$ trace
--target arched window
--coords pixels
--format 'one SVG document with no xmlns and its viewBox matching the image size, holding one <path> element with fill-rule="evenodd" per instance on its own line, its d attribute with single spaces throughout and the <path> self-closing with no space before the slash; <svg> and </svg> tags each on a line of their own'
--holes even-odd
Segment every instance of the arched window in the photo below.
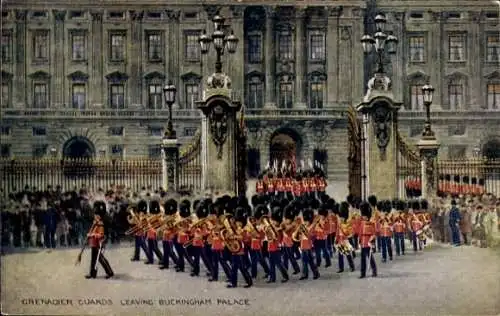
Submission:
<svg viewBox="0 0 500 316">
<path fill-rule="evenodd" d="M 184 89 L 183 91 L 184 95 L 183 99 L 184 103 L 183 109 L 196 109 L 196 101 L 199 101 L 201 97 L 201 77 L 197 74 L 193 73 L 189 73 L 182 76 L 182 78 L 184 85 Z"/>
<path fill-rule="evenodd" d="M 467 84 L 466 86 L 467 81 L 465 76 L 458 74 L 454 74 L 448 78 L 447 93 L 447 110 L 456 110 L 465 109 L 466 105 L 466 90 Z"/>
<path fill-rule="evenodd" d="M 32 103 L 32 107 L 38 109 L 44 109 L 49 107 L 50 97 L 49 91 L 50 79 L 50 75 L 47 73 L 42 71 L 38 71 L 29 76 L 32 80 L 33 88 Z"/>
<path fill-rule="evenodd" d="M 493 73 L 486 77 L 487 81 L 486 92 L 487 97 L 486 100 L 486 104 L 485 108 L 489 110 L 499 110 L 500 108 L 500 73 L 496 71 Z"/>
<path fill-rule="evenodd" d="M 163 86 L 165 77 L 162 73 L 156 72 L 152 72 L 145 76 L 145 78 L 147 85 L 147 107 L 150 109 L 161 109 L 163 106 Z"/>
<path fill-rule="evenodd" d="M 263 106 L 263 100 L 264 88 L 263 77 L 261 74 L 254 73 L 247 75 L 247 85 L 246 106 L 253 109 L 262 108 Z"/>
<path fill-rule="evenodd" d="M 289 109 L 293 107 L 293 83 L 292 74 L 282 74 L 278 75 L 279 80 L 278 81 L 278 85 L 277 89 L 278 95 L 278 104 L 279 108 L 285 109 Z"/>
<path fill-rule="evenodd" d="M 314 109 L 322 109 L 324 105 L 325 86 L 326 76 L 321 73 L 312 73 L 309 77 L 308 101 L 309 108 Z"/>
<path fill-rule="evenodd" d="M 405 108 L 412 111 L 420 111 L 424 110 L 423 98 L 422 87 L 429 81 L 429 76 L 428 76 L 421 72 L 416 73 L 408 77 L 409 86 L 409 90 L 408 97 Z"/>
</svg>

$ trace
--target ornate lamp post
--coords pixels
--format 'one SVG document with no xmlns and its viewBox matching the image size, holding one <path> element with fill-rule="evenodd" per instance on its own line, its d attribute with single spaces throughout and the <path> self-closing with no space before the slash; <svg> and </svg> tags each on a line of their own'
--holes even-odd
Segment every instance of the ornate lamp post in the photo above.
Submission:
<svg viewBox="0 0 500 316">
<path fill-rule="evenodd" d="M 210 44 L 213 43 L 216 51 L 217 57 L 215 67 L 215 73 L 222 73 L 222 65 L 221 58 L 224 54 L 224 50 L 227 49 L 227 52 L 231 54 L 235 53 L 239 39 L 235 36 L 232 30 L 229 36 L 226 36 L 222 29 L 226 18 L 217 15 L 213 18 L 214 28 L 214 32 L 211 36 L 207 35 L 205 29 L 199 38 L 199 42 L 202 54 L 206 54 L 209 52 Z"/>
<path fill-rule="evenodd" d="M 165 99 L 165 103 L 167 104 L 169 112 L 169 115 L 167 125 L 167 129 L 165 133 L 165 137 L 169 139 L 176 139 L 176 133 L 174 129 L 173 130 L 172 113 L 172 106 L 175 102 L 176 96 L 176 88 L 170 80 L 166 86 L 165 86 L 163 90 Z"/>
<path fill-rule="evenodd" d="M 433 100 L 433 96 L 434 88 L 430 85 L 425 85 L 422 87 L 423 99 L 426 112 L 426 118 L 424 128 L 422 135 L 424 138 L 433 139 L 435 138 L 435 135 L 431 128 L 430 108 L 432 104 Z"/>
<path fill-rule="evenodd" d="M 391 55 L 396 53 L 396 44 L 398 43 L 398 39 L 394 35 L 389 35 L 384 32 L 387 20 L 384 14 L 380 13 L 375 17 L 376 32 L 373 36 L 367 35 L 363 35 L 361 40 L 365 54 L 376 53 L 377 73 L 382 75 L 384 72 L 384 57 L 386 52 Z"/>
<path fill-rule="evenodd" d="M 178 176 L 178 164 L 179 150 L 177 140 L 176 133 L 173 127 L 172 110 L 172 106 L 175 102 L 177 89 L 170 80 L 163 90 L 166 104 L 167 104 L 169 112 L 167 127 L 162 142 L 162 184 L 163 188 L 167 188 L 168 192 L 173 192 L 177 190 Z"/>
</svg>

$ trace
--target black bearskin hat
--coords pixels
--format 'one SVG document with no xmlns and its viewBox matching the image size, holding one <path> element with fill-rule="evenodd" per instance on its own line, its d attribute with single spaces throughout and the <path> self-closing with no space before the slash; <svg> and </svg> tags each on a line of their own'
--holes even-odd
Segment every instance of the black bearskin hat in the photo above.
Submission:
<svg viewBox="0 0 500 316">
<path fill-rule="evenodd" d="M 385 200 L 384 203 L 384 211 L 388 213 L 391 212 L 392 208 L 392 201 L 388 200 Z"/>
<path fill-rule="evenodd" d="M 260 204 L 260 199 L 259 195 L 253 195 L 251 198 L 251 203 L 253 207 L 255 207 Z"/>
<path fill-rule="evenodd" d="M 238 203 L 238 197 L 234 196 L 232 197 L 231 197 L 227 204 L 228 206 L 228 208 L 230 208 L 234 210 L 239 206 Z"/>
<path fill-rule="evenodd" d="M 378 201 L 376 205 L 376 206 L 379 211 L 383 211 L 385 210 L 384 208 L 385 204 L 384 206 L 384 201 Z"/>
<path fill-rule="evenodd" d="M 363 201 L 360 199 L 362 198 L 356 197 L 355 196 L 354 201 L 352 206 L 357 209 L 359 209 L 361 204 Z"/>
<path fill-rule="evenodd" d="M 280 207 L 276 207 L 272 209 L 272 212 L 271 217 L 274 221 L 281 222 L 283 217 L 283 212 L 281 208 Z"/>
<path fill-rule="evenodd" d="M 102 217 L 106 214 L 106 203 L 102 201 L 96 201 L 94 204 L 94 214 L 99 216 Z"/>
<path fill-rule="evenodd" d="M 291 220 L 293 220 L 295 218 L 296 214 L 294 207 L 291 205 L 287 205 L 284 209 L 284 218 Z"/>
<path fill-rule="evenodd" d="M 353 207 L 354 207 L 354 196 L 351 194 L 349 194 L 346 198 L 347 203 Z"/>
<path fill-rule="evenodd" d="M 168 215 L 172 215 L 176 213 L 177 212 L 178 204 L 176 200 L 174 199 L 168 199 L 164 204 L 165 214 Z"/>
<path fill-rule="evenodd" d="M 324 204 L 319 207 L 318 214 L 322 216 L 327 216 L 328 214 L 328 208 L 326 204 Z"/>
<path fill-rule="evenodd" d="M 399 204 L 399 200 L 397 199 L 393 199 L 391 202 L 391 208 L 392 208 L 396 209 L 398 204 Z"/>
<path fill-rule="evenodd" d="M 150 208 L 149 210 L 151 214 L 159 214 L 160 212 L 160 205 L 158 201 L 156 200 L 154 200 L 150 202 Z"/>
<path fill-rule="evenodd" d="M 319 209 L 320 205 L 320 204 L 319 200 L 318 200 L 314 198 L 310 201 L 310 204 L 309 204 L 312 208 L 316 210 Z"/>
<path fill-rule="evenodd" d="M 281 207 L 281 203 L 279 201 L 275 200 L 271 202 L 270 205 L 271 210 L 275 208 L 276 207 L 282 208 Z"/>
<path fill-rule="evenodd" d="M 338 203 L 335 203 L 332 208 L 332 212 L 335 214 L 339 214 L 339 210 L 340 206 Z"/>
<path fill-rule="evenodd" d="M 303 211 L 302 213 L 304 221 L 308 222 L 312 222 L 314 215 L 314 213 L 312 209 L 308 208 L 304 210 Z"/>
<path fill-rule="evenodd" d="M 211 204 L 207 204 L 206 207 L 209 215 L 218 215 L 218 210 L 215 206 L 214 204 L 210 203 Z"/>
<path fill-rule="evenodd" d="M 346 202 L 341 202 L 338 213 L 341 218 L 348 219 L 349 215 L 349 204 Z"/>
<path fill-rule="evenodd" d="M 196 208 L 196 215 L 199 219 L 207 217 L 208 213 L 208 211 L 207 206 L 203 203 L 198 203 L 197 207 Z"/>
<path fill-rule="evenodd" d="M 285 197 L 281 199 L 280 204 L 282 208 L 283 208 L 290 204 L 290 201 Z"/>
<path fill-rule="evenodd" d="M 406 207 L 406 202 L 401 200 L 399 202 L 398 200 L 397 209 L 399 211 L 404 211 L 404 210 Z"/>
<path fill-rule="evenodd" d="M 424 211 L 428 210 L 428 201 L 424 199 L 422 201 L 421 199 L 420 206 L 421 210 L 426 210 Z"/>
<path fill-rule="evenodd" d="M 245 197 L 247 196 L 240 196 L 238 197 L 237 198 L 237 205 L 240 207 L 245 207 L 245 208 L 249 206 L 249 202 L 247 198 Z"/>
<path fill-rule="evenodd" d="M 375 207 L 377 205 L 378 201 L 375 195 L 370 195 L 368 198 L 368 203 L 371 205 L 369 206 Z"/>
<path fill-rule="evenodd" d="M 360 207 L 361 216 L 363 216 L 368 218 L 372 217 L 371 216 L 372 211 L 369 203 L 365 202 L 361 202 Z"/>
<path fill-rule="evenodd" d="M 199 199 L 197 199 L 193 201 L 193 209 L 197 210 L 199 205 L 201 205 L 199 204 L 203 202 Z"/>
<path fill-rule="evenodd" d="M 140 213 L 146 213 L 147 211 L 147 202 L 144 200 L 140 200 L 138 203 L 137 207 L 137 211 Z"/>
<path fill-rule="evenodd" d="M 418 201 L 413 201 L 411 205 L 411 208 L 415 211 L 421 210 L 420 209 L 420 202 Z"/>
<path fill-rule="evenodd" d="M 191 204 L 189 200 L 182 200 L 179 206 L 179 213 L 181 217 L 185 218 L 190 216 L 191 214 Z"/>
<path fill-rule="evenodd" d="M 261 219 L 260 218 L 268 213 L 268 210 L 266 206 L 261 204 L 262 205 L 257 205 L 254 210 L 253 217 L 257 219 Z"/>
</svg>

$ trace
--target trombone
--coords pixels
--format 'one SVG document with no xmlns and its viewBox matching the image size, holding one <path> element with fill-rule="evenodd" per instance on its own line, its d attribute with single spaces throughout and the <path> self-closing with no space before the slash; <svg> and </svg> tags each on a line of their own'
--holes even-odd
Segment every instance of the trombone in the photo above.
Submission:
<svg viewBox="0 0 500 316">
<path fill-rule="evenodd" d="M 268 215 L 261 217 L 261 222 L 264 227 L 264 234 L 265 232 L 267 238 L 269 241 L 278 239 L 278 233 L 271 222 L 270 218 Z"/>
</svg>

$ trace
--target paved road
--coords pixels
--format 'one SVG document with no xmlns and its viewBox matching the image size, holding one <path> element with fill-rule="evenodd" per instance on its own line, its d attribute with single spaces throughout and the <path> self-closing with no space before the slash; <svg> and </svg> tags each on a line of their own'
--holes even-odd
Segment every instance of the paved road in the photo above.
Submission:
<svg viewBox="0 0 500 316">
<path fill-rule="evenodd" d="M 379 277 L 359 280 L 359 272 L 338 274 L 331 268 L 321 270 L 322 279 L 304 281 L 292 280 L 286 284 L 268 284 L 259 280 L 253 288 L 226 289 L 224 282 L 210 283 L 203 277 L 193 278 L 186 274 L 181 274 L 130 261 L 131 248 L 119 248 L 107 250 L 108 257 L 117 274 L 115 279 L 85 280 L 84 276 L 88 268 L 88 252 L 79 267 L 73 265 L 79 250 L 56 250 L 51 253 L 43 251 L 35 253 L 11 254 L 2 257 L 2 307 L 4 313 L 21 314 L 53 314 L 148 315 L 207 315 L 264 315 L 269 316 L 288 315 L 292 316 L 351 315 L 500 315 L 500 255 L 490 250 L 471 247 L 450 248 L 436 245 L 422 253 L 407 255 L 387 264 L 379 263 Z M 66 299 L 73 305 L 35 305 L 28 299 Z M 168 303 L 170 299 L 198 300 L 195 305 L 160 305 L 160 299 Z M 132 300 L 144 300 L 139 303 Z"/>
</svg>

